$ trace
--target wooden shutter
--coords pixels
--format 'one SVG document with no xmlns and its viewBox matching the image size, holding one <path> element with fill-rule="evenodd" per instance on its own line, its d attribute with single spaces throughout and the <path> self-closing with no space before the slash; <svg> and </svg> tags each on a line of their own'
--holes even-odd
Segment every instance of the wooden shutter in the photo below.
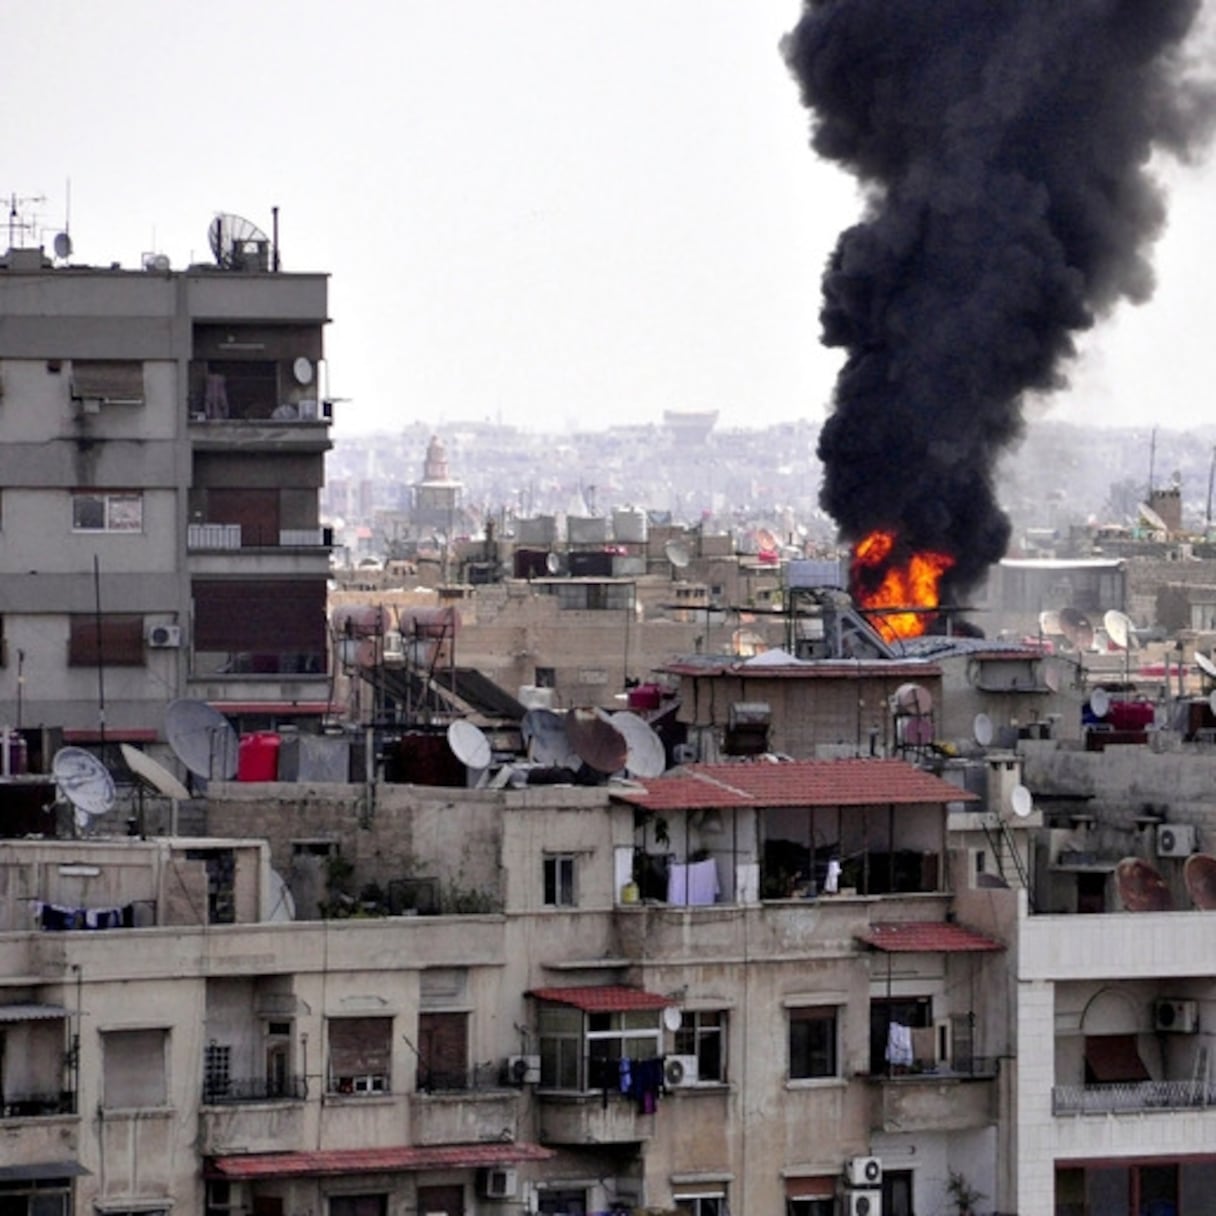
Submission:
<svg viewBox="0 0 1216 1216">
<path fill-rule="evenodd" d="M 234 580 L 194 580 L 192 587 L 195 616 L 194 636 L 195 649 L 201 651 L 254 651 L 270 653 L 308 652 L 323 653 L 326 648 L 326 585 L 324 579 L 290 579 L 270 581 Z"/>
<path fill-rule="evenodd" d="M 390 1069 L 392 1019 L 381 1017 L 332 1018 L 329 1023 L 330 1074 L 335 1077 L 372 1076 L 388 1076 Z"/>
<path fill-rule="evenodd" d="M 144 660 L 143 616 L 131 614 L 104 614 L 99 617 L 88 614 L 75 614 L 70 617 L 68 666 L 96 666 L 101 662 L 108 666 L 143 666 Z"/>
</svg>

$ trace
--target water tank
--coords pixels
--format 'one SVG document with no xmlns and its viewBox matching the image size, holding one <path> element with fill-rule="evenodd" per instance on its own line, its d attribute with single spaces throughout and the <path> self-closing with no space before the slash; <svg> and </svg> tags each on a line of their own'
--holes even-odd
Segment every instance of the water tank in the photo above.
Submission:
<svg viewBox="0 0 1216 1216">
<path fill-rule="evenodd" d="M 626 543 L 645 543 L 647 536 L 647 515 L 641 508 L 622 508 L 614 511 L 612 517 L 613 535 L 615 540 Z"/>
<path fill-rule="evenodd" d="M 276 781 L 278 777 L 278 763 L 281 740 L 276 732 L 256 732 L 241 736 L 238 749 L 237 780 L 243 782 L 261 782 Z"/>
</svg>

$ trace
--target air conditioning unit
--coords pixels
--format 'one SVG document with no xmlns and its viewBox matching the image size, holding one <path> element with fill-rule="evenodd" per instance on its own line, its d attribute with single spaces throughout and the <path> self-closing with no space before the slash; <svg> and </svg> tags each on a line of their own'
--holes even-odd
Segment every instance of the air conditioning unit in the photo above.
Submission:
<svg viewBox="0 0 1216 1216">
<path fill-rule="evenodd" d="M 520 1085 L 529 1084 L 540 1084 L 541 1063 L 539 1055 L 518 1055 L 508 1057 L 506 1068 L 507 1077 L 512 1084 Z"/>
<path fill-rule="evenodd" d="M 1173 1033 L 1195 1033 L 1198 1029 L 1199 1021 L 1198 1008 L 1196 1000 L 1162 998 L 1155 1001 L 1153 1005 L 1153 1025 L 1155 1031 Z"/>
<path fill-rule="evenodd" d="M 848 1184 L 854 1187 L 871 1187 L 880 1186 L 882 1179 L 882 1166 L 879 1158 L 866 1156 L 868 1157 L 855 1157 L 848 1160 L 845 1171 Z"/>
<path fill-rule="evenodd" d="M 403 640 L 400 631 L 386 631 L 383 638 L 383 655 L 386 660 L 394 659 L 399 660 L 404 660 Z"/>
<path fill-rule="evenodd" d="M 481 1192 L 483 1197 L 493 1199 L 510 1199 L 515 1197 L 518 1191 L 518 1175 L 516 1170 L 512 1168 L 491 1168 L 485 1170 L 481 1176 Z"/>
<path fill-rule="evenodd" d="M 1196 852 L 1196 830 L 1194 824 L 1159 824 L 1156 829 L 1156 852 L 1159 857 L 1184 857 Z"/>
<path fill-rule="evenodd" d="M 150 626 L 146 632 L 146 640 L 149 647 L 156 648 L 177 648 L 181 646 L 182 636 L 181 626 L 176 625 L 159 624 Z"/>
<path fill-rule="evenodd" d="M 696 1084 L 698 1080 L 698 1058 L 694 1055 L 670 1055 L 665 1058 L 664 1065 L 664 1080 L 667 1087 L 673 1089 L 691 1086 Z"/>
<path fill-rule="evenodd" d="M 880 1190 L 866 1190 L 846 1191 L 844 1209 L 845 1216 L 881 1216 L 882 1206 L 882 1194 Z"/>
</svg>

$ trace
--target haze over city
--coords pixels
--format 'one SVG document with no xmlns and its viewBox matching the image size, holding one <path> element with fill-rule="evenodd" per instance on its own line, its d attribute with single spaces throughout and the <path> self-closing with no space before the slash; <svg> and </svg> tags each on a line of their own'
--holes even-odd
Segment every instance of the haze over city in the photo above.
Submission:
<svg viewBox="0 0 1216 1216">
<path fill-rule="evenodd" d="M 45 243 L 68 226 L 77 263 L 139 265 L 143 253 L 164 252 L 175 269 L 210 258 L 206 228 L 216 212 L 236 212 L 269 231 L 277 205 L 284 269 L 329 272 L 334 320 L 327 336 L 330 396 L 345 398 L 336 416 L 337 436 L 396 429 L 414 420 L 490 419 L 539 430 L 659 421 L 664 409 L 714 409 L 725 427 L 823 420 L 840 358 L 819 344 L 820 273 L 840 232 L 862 214 L 856 183 L 809 150 L 809 120 L 778 46 L 799 18 L 798 0 L 629 2 L 607 7 L 547 0 L 422 5 L 214 4 L 203 11 L 128 0 L 99 8 L 64 0 L 5 14 L 9 44 L 31 49 L 8 65 L 2 90 L 10 124 L 3 190 L 14 213 L 16 243 Z M 1203 333 L 1214 290 L 1201 253 L 1213 245 L 1212 166 L 1165 163 L 1170 219 L 1153 256 L 1158 289 L 1142 307 L 1121 306 L 1086 337 L 1068 389 L 1030 410 L 1082 425 L 1201 424 L 1216 355 Z M 116 79 L 115 61 L 139 65 Z"/>
</svg>

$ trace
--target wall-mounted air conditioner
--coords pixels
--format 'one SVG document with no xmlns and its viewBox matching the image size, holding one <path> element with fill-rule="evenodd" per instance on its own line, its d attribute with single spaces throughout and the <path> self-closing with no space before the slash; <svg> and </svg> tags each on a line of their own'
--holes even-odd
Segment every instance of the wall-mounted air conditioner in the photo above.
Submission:
<svg viewBox="0 0 1216 1216">
<path fill-rule="evenodd" d="M 698 1060 L 695 1055 L 670 1055 L 665 1058 L 664 1065 L 664 1080 L 667 1087 L 673 1089 L 691 1086 L 697 1084 L 699 1073 Z"/>
<path fill-rule="evenodd" d="M 180 626 L 171 624 L 158 624 L 149 626 L 146 632 L 146 643 L 151 648 L 177 648 L 181 646 L 182 638 L 182 631 Z"/>
<path fill-rule="evenodd" d="M 481 1176 L 481 1192 L 483 1197 L 493 1199 L 507 1199 L 514 1198 L 518 1191 L 518 1175 L 516 1170 L 512 1168 L 490 1168 L 485 1170 Z"/>
<path fill-rule="evenodd" d="M 520 1085 L 529 1084 L 540 1084 L 541 1064 L 540 1055 L 518 1055 L 508 1057 L 506 1064 L 507 1077 L 512 1084 Z"/>
<path fill-rule="evenodd" d="M 880 1190 L 856 1190 L 845 1193 L 844 1216 L 881 1216 L 882 1206 L 882 1196 Z"/>
<path fill-rule="evenodd" d="M 1156 826 L 1156 852 L 1159 857 L 1184 857 L 1196 852 L 1196 830 L 1194 824 L 1170 824 L 1166 823 Z"/>
<path fill-rule="evenodd" d="M 869 1156 L 851 1158 L 846 1164 L 845 1174 L 848 1185 L 856 1187 L 871 1187 L 880 1186 L 882 1179 L 882 1166 L 880 1158 Z"/>
<path fill-rule="evenodd" d="M 1160 998 L 1153 1002 L 1153 1025 L 1155 1031 L 1171 1033 L 1196 1033 L 1199 1023 L 1198 1006 L 1196 1000 L 1165 998 Z"/>
</svg>

